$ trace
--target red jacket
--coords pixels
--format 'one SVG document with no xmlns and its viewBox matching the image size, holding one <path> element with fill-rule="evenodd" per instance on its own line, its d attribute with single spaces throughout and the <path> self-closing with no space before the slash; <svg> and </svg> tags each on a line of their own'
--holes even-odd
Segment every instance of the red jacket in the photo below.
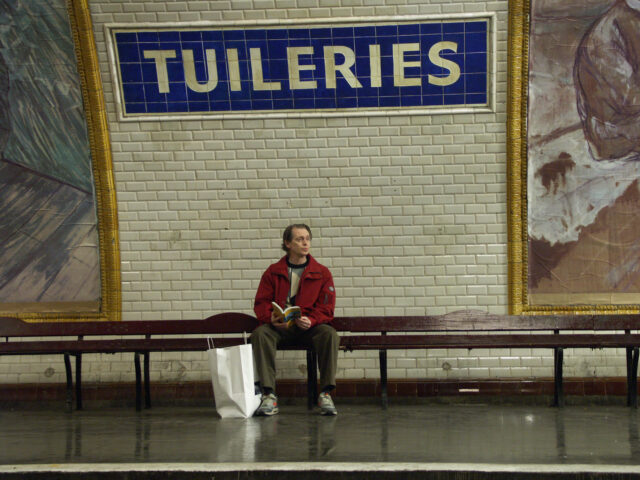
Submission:
<svg viewBox="0 0 640 480">
<path fill-rule="evenodd" d="M 309 317 L 312 326 L 322 323 L 329 323 L 333 320 L 336 296 L 332 276 L 328 268 L 320 264 L 308 254 L 309 262 L 302 275 L 296 297 L 296 305 L 301 307 L 302 315 Z M 262 276 L 255 298 L 254 311 L 258 320 L 262 323 L 271 323 L 272 301 L 278 303 L 281 307 L 285 307 L 290 285 L 286 260 L 286 256 L 270 266 Z"/>
</svg>

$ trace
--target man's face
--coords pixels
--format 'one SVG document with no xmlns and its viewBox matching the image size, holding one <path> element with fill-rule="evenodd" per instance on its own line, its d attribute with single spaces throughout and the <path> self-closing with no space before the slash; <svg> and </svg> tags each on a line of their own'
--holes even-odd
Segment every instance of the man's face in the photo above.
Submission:
<svg viewBox="0 0 640 480">
<path fill-rule="evenodd" d="M 293 257 L 304 257 L 309 253 L 311 245 L 311 240 L 309 232 L 303 228 L 292 228 L 292 240 L 289 242 L 285 242 L 285 244 L 289 250 L 289 255 Z"/>
</svg>

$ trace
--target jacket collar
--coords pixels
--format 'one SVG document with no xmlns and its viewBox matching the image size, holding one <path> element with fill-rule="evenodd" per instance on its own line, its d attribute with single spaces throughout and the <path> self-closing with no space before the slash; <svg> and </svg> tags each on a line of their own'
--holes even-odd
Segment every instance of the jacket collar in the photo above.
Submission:
<svg viewBox="0 0 640 480">
<path fill-rule="evenodd" d="M 275 273 L 283 275 L 288 277 L 287 255 L 285 255 L 274 265 Z M 308 253 L 308 264 L 305 269 L 305 273 L 307 272 L 314 271 L 318 270 L 319 263 Z"/>
</svg>

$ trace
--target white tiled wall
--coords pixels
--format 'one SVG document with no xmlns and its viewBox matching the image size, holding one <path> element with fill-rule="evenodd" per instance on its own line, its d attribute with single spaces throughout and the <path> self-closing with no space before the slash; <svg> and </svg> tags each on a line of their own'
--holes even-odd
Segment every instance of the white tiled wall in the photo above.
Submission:
<svg viewBox="0 0 640 480">
<path fill-rule="evenodd" d="M 262 271 L 280 256 L 280 234 L 288 223 L 302 221 L 313 227 L 313 255 L 333 271 L 338 297 L 336 315 L 406 315 L 441 314 L 460 309 L 480 309 L 499 314 L 508 313 L 506 154 L 507 0 L 216 0 L 210 1 L 90 0 L 111 136 L 121 238 L 123 320 L 197 319 L 228 310 L 252 313 L 252 301 Z M 272 19 L 291 19 L 473 13 L 497 14 L 497 92 L 495 113 L 329 118 L 118 122 L 104 31 L 105 24 Z M 552 376 L 552 352 L 544 350 L 465 350 L 395 351 L 389 353 L 389 378 L 527 378 Z M 14 357 L 0 359 L 0 382 L 42 382 L 65 381 L 61 358 Z M 565 376 L 625 376 L 624 351 L 569 350 L 565 354 Z M 152 379 L 171 381 L 206 380 L 209 371 L 204 355 L 191 353 L 153 354 Z M 84 381 L 132 381 L 133 363 L 128 355 L 95 355 L 84 358 Z M 339 378 L 378 378 L 377 352 L 340 353 Z M 280 378 L 304 378 L 304 357 L 294 352 L 280 352 L 278 365 Z"/>
</svg>

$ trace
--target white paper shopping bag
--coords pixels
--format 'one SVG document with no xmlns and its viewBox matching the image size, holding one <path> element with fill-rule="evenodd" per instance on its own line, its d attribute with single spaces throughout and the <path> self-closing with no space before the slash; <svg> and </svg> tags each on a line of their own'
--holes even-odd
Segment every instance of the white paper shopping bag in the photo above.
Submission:
<svg viewBox="0 0 640 480">
<path fill-rule="evenodd" d="M 252 349 L 251 344 L 222 348 L 214 348 L 210 338 L 208 352 L 216 410 L 222 418 L 246 418 L 251 417 L 258 407 L 260 403 L 261 396 L 255 392 Z"/>
</svg>

